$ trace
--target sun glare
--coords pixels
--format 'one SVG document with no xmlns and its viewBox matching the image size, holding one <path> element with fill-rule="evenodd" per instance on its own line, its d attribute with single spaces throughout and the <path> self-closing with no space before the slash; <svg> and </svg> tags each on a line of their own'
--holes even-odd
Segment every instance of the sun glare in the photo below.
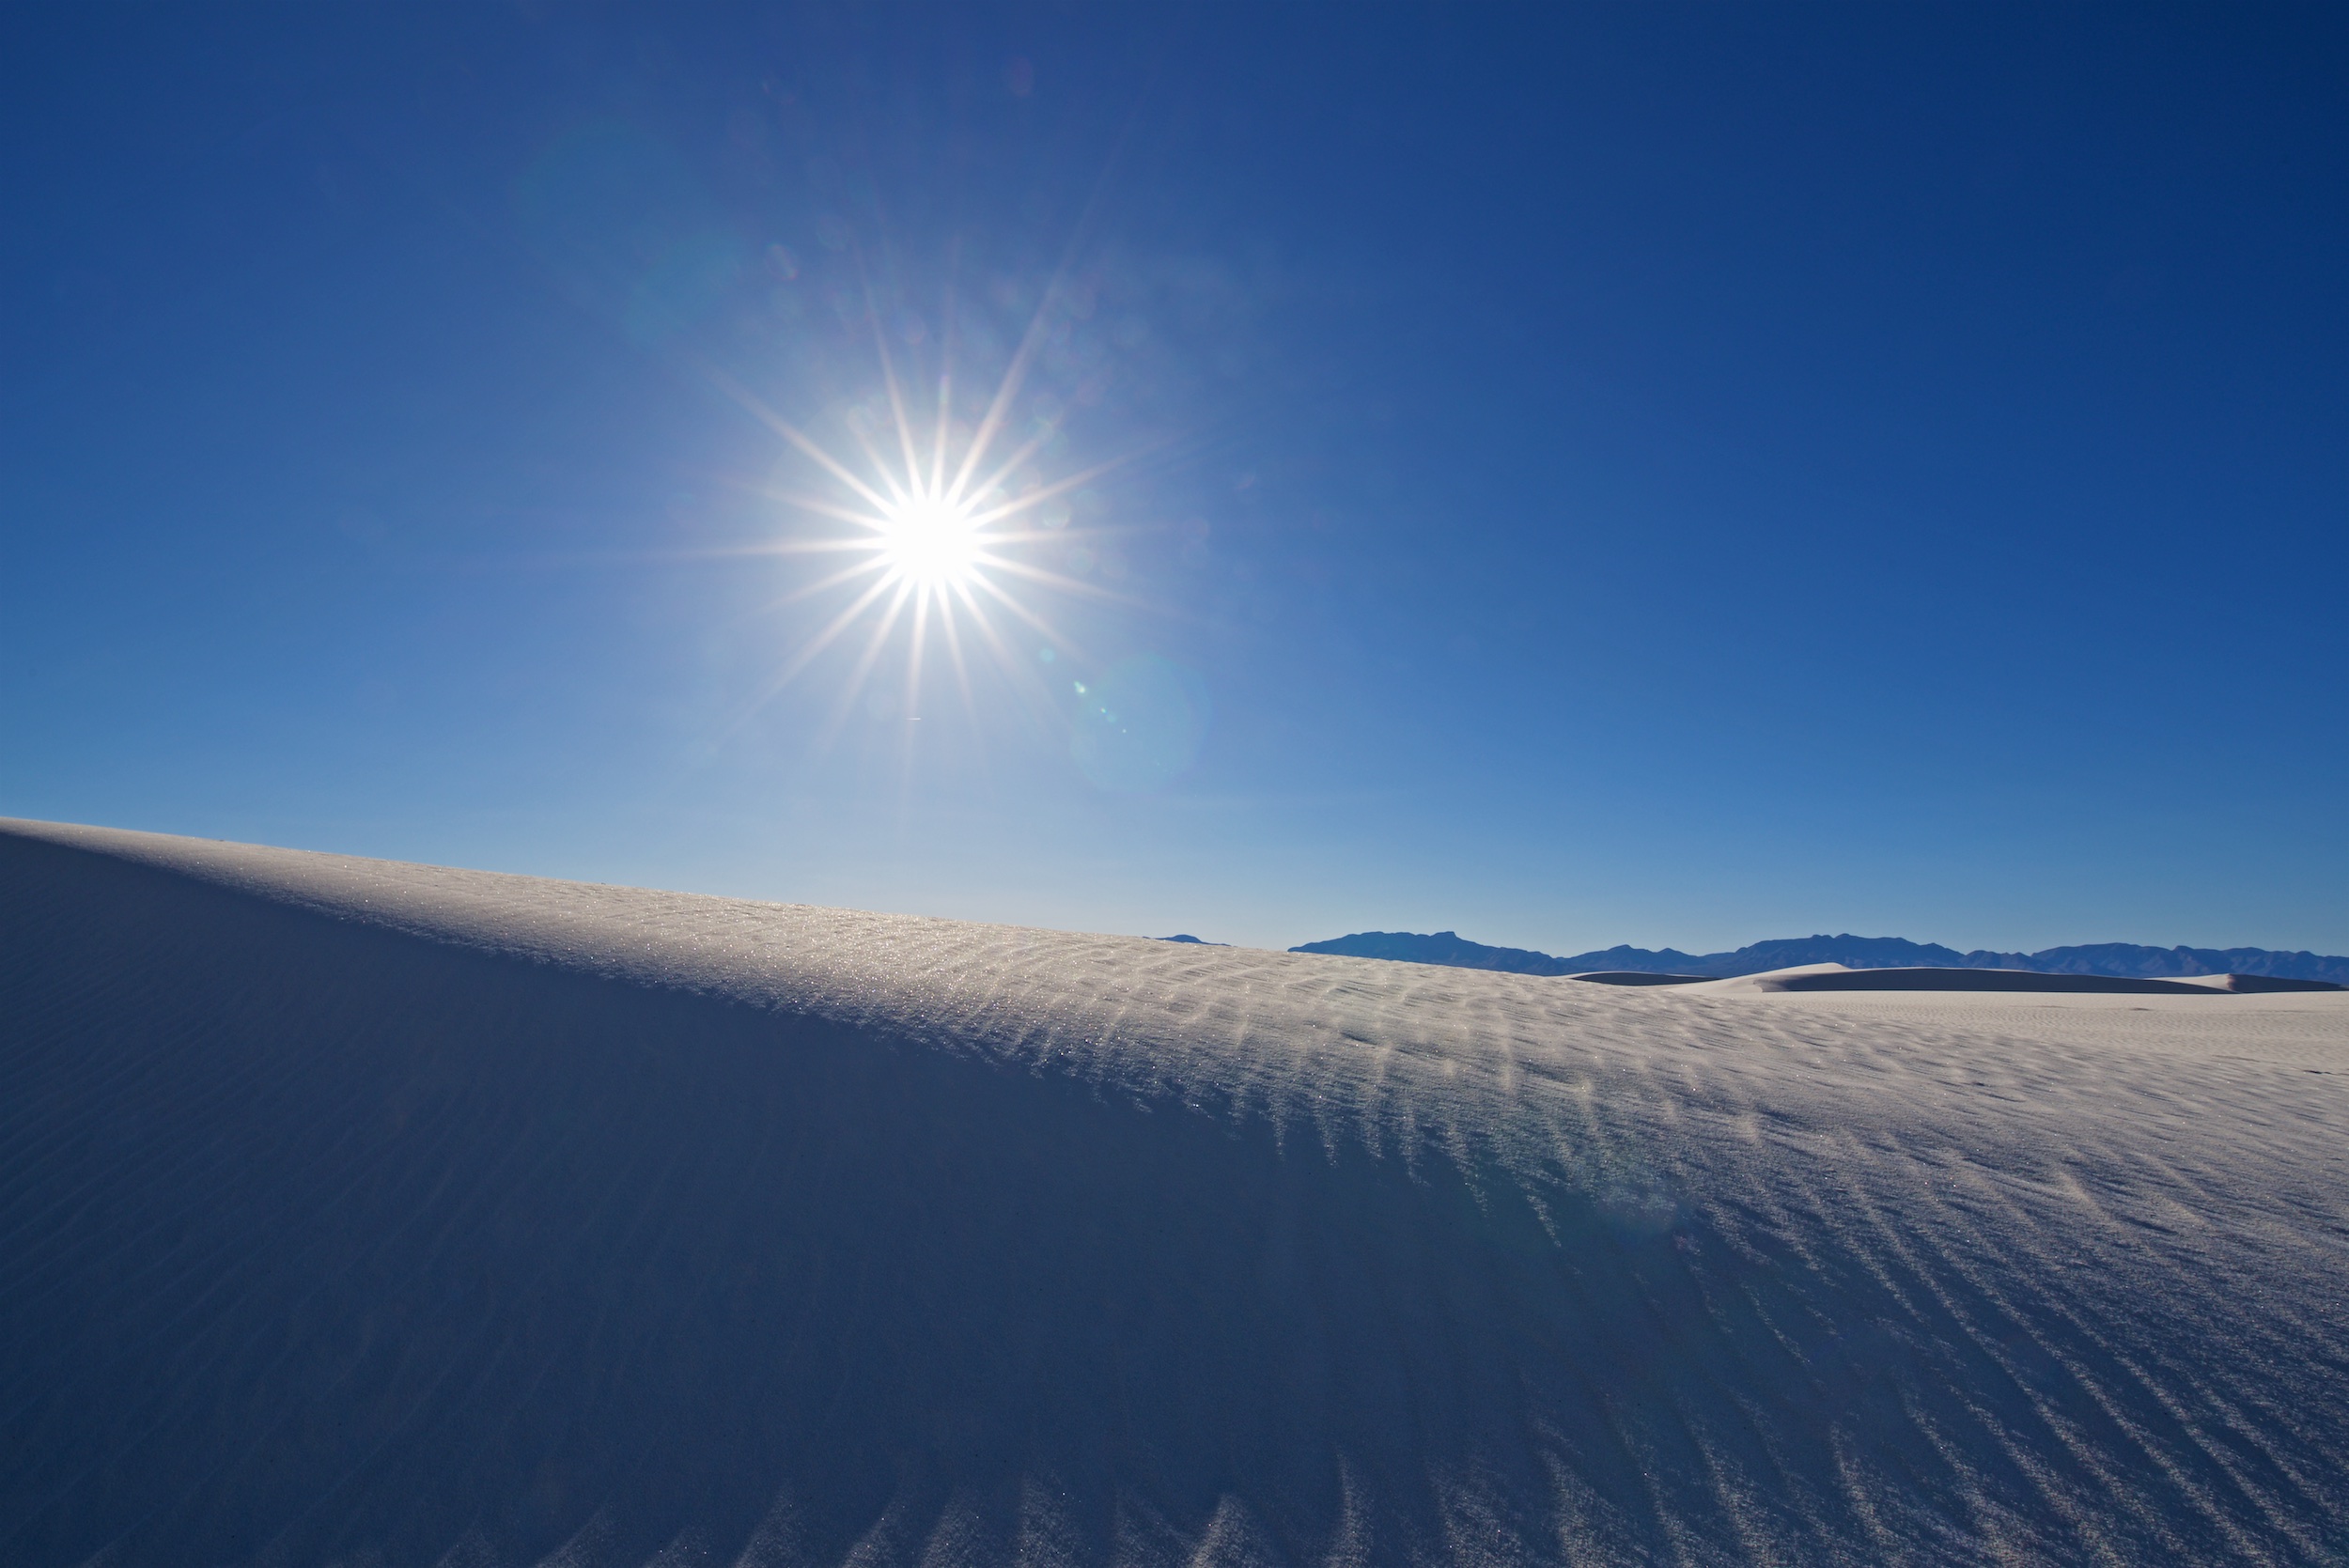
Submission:
<svg viewBox="0 0 2349 1568">
<path fill-rule="evenodd" d="M 881 551 L 892 577 L 937 591 L 966 582 L 982 558 L 982 536 L 968 508 L 933 496 L 914 496 L 885 510 L 880 538 Z"/>
<path fill-rule="evenodd" d="M 776 553 L 830 552 L 848 560 L 782 602 L 838 592 L 848 599 L 777 672 L 760 700 L 779 691 L 863 622 L 870 625 L 838 700 L 834 723 L 849 710 L 894 633 L 906 637 L 904 713 L 919 711 L 926 660 L 942 653 L 968 701 L 968 657 L 981 651 L 1023 684 L 1036 683 L 1036 655 L 1014 652 L 1013 644 L 1041 638 L 1044 658 L 1079 652 L 1016 588 L 1124 602 L 1123 596 L 1045 568 L 1028 556 L 1048 544 L 1065 545 L 1085 530 L 1069 530 L 1067 497 L 1118 464 L 1105 463 L 1050 480 L 1040 470 L 1058 436 L 1057 414 L 1018 422 L 1013 412 L 1025 373 L 1045 333 L 1046 310 L 1041 308 L 975 427 L 955 418 L 951 376 L 941 366 L 934 412 L 912 418 L 885 342 L 876 334 L 886 406 L 850 411 L 847 425 L 863 464 L 832 453 L 723 374 L 711 370 L 711 379 L 824 473 L 832 493 L 767 492 L 793 511 L 849 526 L 846 533 L 787 536 L 763 549 Z"/>
</svg>

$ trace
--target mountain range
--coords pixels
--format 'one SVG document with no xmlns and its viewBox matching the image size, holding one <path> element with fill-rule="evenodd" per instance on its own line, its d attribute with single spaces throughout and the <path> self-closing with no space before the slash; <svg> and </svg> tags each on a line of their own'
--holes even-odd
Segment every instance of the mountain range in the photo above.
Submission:
<svg viewBox="0 0 2349 1568">
<path fill-rule="evenodd" d="M 1811 964 L 1838 963 L 1856 969 L 1919 967 L 1964 968 L 2153 978 L 2232 973 L 2349 984 L 2349 957 L 2251 948 L 2211 949 L 2106 943 L 2057 947 L 2031 953 L 1958 950 L 1895 938 L 1823 935 L 1760 941 L 1730 952 L 1694 955 L 1673 949 L 1649 950 L 1624 945 L 1565 956 L 1480 943 L 1444 933 L 1363 932 L 1294 947 L 1291 952 L 1337 955 L 1541 975 L 1563 975 L 1613 970 L 1724 978 Z"/>
</svg>

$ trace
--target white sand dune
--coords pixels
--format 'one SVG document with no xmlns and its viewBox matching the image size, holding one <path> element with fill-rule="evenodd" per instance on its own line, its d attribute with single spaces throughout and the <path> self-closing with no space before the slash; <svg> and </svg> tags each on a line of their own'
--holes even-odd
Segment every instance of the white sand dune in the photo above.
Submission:
<svg viewBox="0 0 2349 1568">
<path fill-rule="evenodd" d="M 1627 986 L 752 904 L 39 824 L 0 824 L 0 1560 L 14 1564 L 850 1564 L 2343 1562 L 2349 1548 L 2349 995 L 1877 993 Z"/>
<path fill-rule="evenodd" d="M 1690 988 L 1698 994 L 1885 991 L 2088 993 L 2190 996 L 2263 993 L 2341 993 L 2342 988 L 2328 983 L 2232 973 L 2162 978 L 1945 967 L 1893 967 L 1856 969 L 1838 963 L 1819 963 L 1693 984 Z M 1604 977 L 1611 983 L 1626 983 L 1612 974 Z"/>
</svg>

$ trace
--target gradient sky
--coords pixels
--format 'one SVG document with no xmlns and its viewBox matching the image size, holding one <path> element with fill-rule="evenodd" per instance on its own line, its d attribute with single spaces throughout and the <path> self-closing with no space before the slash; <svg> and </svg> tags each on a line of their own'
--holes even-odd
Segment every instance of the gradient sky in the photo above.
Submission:
<svg viewBox="0 0 2349 1568">
<path fill-rule="evenodd" d="M 1439 929 L 1563 954 L 1623 940 L 1703 950 L 1823 929 L 2010 949 L 2100 939 L 2349 951 L 2349 554 L 2348 14 L 2337 7 L 841 8 L 12 7 L 1 15 L 0 813 L 765 898 L 1282 946 L 1362 928 Z M 772 689 L 848 594 L 790 598 L 837 561 L 771 549 L 843 531 L 774 498 L 832 484 L 755 410 L 847 456 L 890 365 L 924 398 L 952 349 L 957 418 L 973 424 L 1032 325 L 1039 335 L 1007 423 L 1050 436 L 1016 485 L 1086 479 L 1021 558 L 1080 587 L 1000 576 L 1042 628 L 997 608 L 1001 657 L 964 627 L 965 693 L 934 628 L 913 691 L 902 622 L 858 670 L 874 615 Z M 1097 734 L 1104 690 L 1129 708 L 1119 737 Z"/>
</svg>

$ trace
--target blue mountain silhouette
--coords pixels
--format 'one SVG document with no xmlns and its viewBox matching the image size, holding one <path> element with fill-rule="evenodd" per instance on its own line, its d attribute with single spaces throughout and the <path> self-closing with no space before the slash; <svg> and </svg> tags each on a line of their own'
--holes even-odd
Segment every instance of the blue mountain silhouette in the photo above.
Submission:
<svg viewBox="0 0 2349 1568">
<path fill-rule="evenodd" d="M 1338 955 L 1542 975 L 1560 975 L 1611 970 L 1726 978 L 1806 964 L 1839 963 L 1857 969 L 1927 966 L 2157 978 L 2225 973 L 2261 975 L 2349 985 L 2349 957 L 2249 948 L 2215 949 L 2106 943 L 2056 947 L 2033 953 L 1960 952 L 1943 945 L 1843 934 L 1764 940 L 1729 952 L 1695 955 L 1673 949 L 1651 950 L 1624 945 L 1565 956 L 1477 943 L 1447 931 L 1436 933 L 1364 932 L 1294 947 L 1291 952 Z"/>
</svg>

